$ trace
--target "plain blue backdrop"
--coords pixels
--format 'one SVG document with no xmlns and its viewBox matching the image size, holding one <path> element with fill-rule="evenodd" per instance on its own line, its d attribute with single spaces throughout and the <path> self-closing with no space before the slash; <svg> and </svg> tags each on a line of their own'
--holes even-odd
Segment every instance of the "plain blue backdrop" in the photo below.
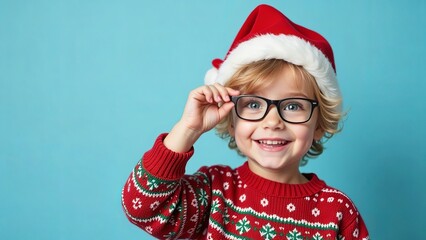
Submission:
<svg viewBox="0 0 426 240">
<path fill-rule="evenodd" d="M 89 1 L 69 0 L 48 1 L 0 0 L 0 240 L 52 239 L 70 240 L 81 239 L 147 239 L 148 235 L 128 222 L 122 211 L 120 201 L 122 187 L 133 167 L 159 133 L 168 131 L 179 118 L 189 91 L 201 84 L 213 58 L 223 57 L 244 20 L 259 1 L 211 1 L 189 0 L 176 1 L 104 0 Z M 426 32 L 426 1 L 419 1 L 280 1 L 265 1 L 281 10 L 293 21 L 318 31 L 330 41 L 334 49 L 338 75 L 348 115 L 342 132 L 327 143 L 325 153 L 308 164 L 302 171 L 315 172 L 329 184 L 342 190 L 353 199 L 365 219 L 373 239 L 424 239 L 426 207 L 426 148 L 424 142 L 426 134 L 425 80 Z M 228 149 L 225 143 L 210 131 L 196 143 L 196 153 L 186 170 L 191 173 L 202 165 L 221 163 L 239 166 L 244 160 Z"/>
</svg>

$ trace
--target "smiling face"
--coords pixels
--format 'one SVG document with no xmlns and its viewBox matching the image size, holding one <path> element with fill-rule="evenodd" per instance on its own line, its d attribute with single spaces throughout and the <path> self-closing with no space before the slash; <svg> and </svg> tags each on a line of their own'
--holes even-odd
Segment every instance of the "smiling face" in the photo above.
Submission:
<svg viewBox="0 0 426 240">
<path fill-rule="evenodd" d="M 268 179 L 280 182 L 293 183 L 300 183 L 306 181 L 299 172 L 299 165 L 300 161 L 310 148 L 314 139 L 319 140 L 323 135 L 323 131 L 317 126 L 318 110 L 315 109 L 310 120 L 306 123 L 298 124 L 287 123 L 282 120 L 275 106 L 271 106 L 268 113 L 262 120 L 256 121 L 248 121 L 238 118 L 234 112 L 232 118 L 232 124 L 229 128 L 230 135 L 234 137 L 239 150 L 247 157 L 250 169 L 258 175 Z M 288 66 L 284 66 L 281 70 L 268 76 L 267 84 L 249 93 L 273 100 L 277 100 L 296 97 L 315 99 L 313 87 L 296 78 L 294 73 Z"/>
</svg>

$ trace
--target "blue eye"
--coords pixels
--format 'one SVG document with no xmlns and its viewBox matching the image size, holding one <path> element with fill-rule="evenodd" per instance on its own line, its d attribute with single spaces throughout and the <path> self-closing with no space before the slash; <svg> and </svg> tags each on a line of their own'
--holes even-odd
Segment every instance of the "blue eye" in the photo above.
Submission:
<svg viewBox="0 0 426 240">
<path fill-rule="evenodd" d="M 303 110 L 303 106 L 301 104 L 295 103 L 288 103 L 290 104 L 286 104 L 284 107 L 284 110 L 287 111 L 298 111 Z"/>
<path fill-rule="evenodd" d="M 252 102 L 248 102 L 246 106 L 250 109 L 259 109 L 261 108 L 261 104 L 260 103 L 255 101 L 250 101 Z"/>
</svg>

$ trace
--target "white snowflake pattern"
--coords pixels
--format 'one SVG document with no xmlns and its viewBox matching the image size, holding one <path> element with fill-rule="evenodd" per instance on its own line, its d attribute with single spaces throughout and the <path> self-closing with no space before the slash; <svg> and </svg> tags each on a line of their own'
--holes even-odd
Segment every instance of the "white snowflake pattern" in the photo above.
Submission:
<svg viewBox="0 0 426 240">
<path fill-rule="evenodd" d="M 232 177 L 232 176 L 231 172 L 227 172 L 226 175 L 228 177 Z"/>
<path fill-rule="evenodd" d="M 263 226 L 259 232 L 260 232 L 260 235 L 264 238 L 262 239 L 269 240 L 275 238 L 276 234 L 275 228 L 270 225 L 270 223 L 267 223 L 269 224 Z"/>
<path fill-rule="evenodd" d="M 337 212 L 336 215 L 337 218 L 340 222 L 342 220 L 343 216 L 342 212 Z"/>
<path fill-rule="evenodd" d="M 261 203 L 262 206 L 265 207 L 269 204 L 269 201 L 265 198 L 263 198 L 260 203 Z"/>
<path fill-rule="evenodd" d="M 239 200 L 242 202 L 244 202 L 246 199 L 246 195 L 244 194 L 240 196 Z"/>
<path fill-rule="evenodd" d="M 313 240 L 323 240 L 324 239 L 318 232 L 313 236 Z"/>
<path fill-rule="evenodd" d="M 332 201 L 333 203 L 334 199 L 333 197 L 329 197 L 327 200 L 327 202 L 331 203 Z"/>
<path fill-rule="evenodd" d="M 209 196 L 205 190 L 204 189 L 200 189 L 198 192 L 198 200 L 199 200 L 201 205 L 204 206 L 206 206 L 208 203 Z"/>
<path fill-rule="evenodd" d="M 295 229 L 289 232 L 288 233 L 286 236 L 288 240 L 303 240 L 303 238 L 300 232 L 298 232 L 296 228 Z"/>
<path fill-rule="evenodd" d="M 151 226 L 147 226 L 146 228 L 145 226 L 145 231 L 149 233 L 150 234 L 152 234 L 153 228 Z"/>
<path fill-rule="evenodd" d="M 147 180 L 147 185 L 149 188 L 149 190 L 151 190 L 155 189 L 159 187 L 159 181 L 153 178 Z"/>
<path fill-rule="evenodd" d="M 137 170 L 137 173 L 136 173 L 139 178 L 143 177 L 142 176 L 142 168 L 140 165 Z"/>
<path fill-rule="evenodd" d="M 359 232 L 358 228 L 354 230 L 353 235 L 355 238 L 358 238 L 359 234 Z"/>
<path fill-rule="evenodd" d="M 296 208 L 294 204 L 290 203 L 287 205 L 287 209 L 290 213 L 291 212 L 295 211 Z"/>
<path fill-rule="evenodd" d="M 229 183 L 227 182 L 226 181 L 223 185 L 224 190 L 228 190 L 229 188 Z"/>
<path fill-rule="evenodd" d="M 197 201 L 198 200 L 194 199 L 191 201 L 191 205 L 195 207 L 197 207 Z"/>
<path fill-rule="evenodd" d="M 212 214 L 213 214 L 219 211 L 219 208 L 221 204 L 220 204 L 218 199 L 215 199 L 212 204 L 211 209 Z"/>
<path fill-rule="evenodd" d="M 140 199 L 138 198 L 136 198 L 132 200 L 133 206 L 134 209 L 138 209 L 142 207 L 142 203 Z"/>
<path fill-rule="evenodd" d="M 244 217 L 244 218 L 238 221 L 236 225 L 236 230 L 239 231 L 240 234 L 242 234 L 249 231 L 251 229 L 250 222 L 247 218 L 248 217 Z"/>
<path fill-rule="evenodd" d="M 315 207 L 312 211 L 312 215 L 316 217 L 318 217 L 320 214 L 320 210 L 316 208 Z"/>
<path fill-rule="evenodd" d="M 207 234 L 207 239 L 209 240 L 213 240 L 212 234 L 210 233 Z"/>
<path fill-rule="evenodd" d="M 158 201 L 156 201 L 154 202 L 150 205 L 150 207 L 153 211 L 154 210 L 160 205 L 160 202 Z"/>
<path fill-rule="evenodd" d="M 190 219 L 191 222 L 197 222 L 198 218 L 196 214 L 194 214 Z"/>
</svg>

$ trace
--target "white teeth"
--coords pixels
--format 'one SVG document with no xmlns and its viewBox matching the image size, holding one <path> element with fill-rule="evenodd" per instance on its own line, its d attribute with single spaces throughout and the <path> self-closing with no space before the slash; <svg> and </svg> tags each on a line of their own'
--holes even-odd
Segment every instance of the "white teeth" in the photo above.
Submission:
<svg viewBox="0 0 426 240">
<path fill-rule="evenodd" d="M 283 145 L 287 142 L 286 141 L 270 140 L 259 140 L 259 143 L 263 144 L 272 145 Z"/>
</svg>

